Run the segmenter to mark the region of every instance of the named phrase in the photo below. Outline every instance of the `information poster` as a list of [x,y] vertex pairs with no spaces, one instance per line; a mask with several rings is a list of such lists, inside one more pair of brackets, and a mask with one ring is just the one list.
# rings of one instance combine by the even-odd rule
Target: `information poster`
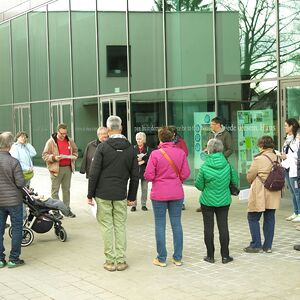
[[272,109],[265,109],[263,110],[249,110],[237,111],[237,120],[238,142],[238,172],[241,174],[246,174],[253,160],[254,155],[258,153],[259,151],[257,144],[257,141],[261,136],[268,135],[274,138],[273,113]]
[[208,141],[208,136],[211,130],[210,127],[210,123],[212,118],[214,118],[215,114],[214,112],[194,112],[194,169],[199,169],[205,160],[206,154],[204,150]]

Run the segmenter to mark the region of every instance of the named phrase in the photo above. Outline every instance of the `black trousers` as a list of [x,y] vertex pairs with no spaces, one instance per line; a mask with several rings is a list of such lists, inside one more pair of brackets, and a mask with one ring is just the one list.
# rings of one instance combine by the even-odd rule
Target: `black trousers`
[[214,245],[214,213],[216,215],[217,224],[219,232],[219,237],[221,248],[221,257],[229,257],[229,241],[228,218],[228,213],[230,205],[226,206],[218,207],[214,207],[208,206],[201,204],[202,212],[203,216],[204,230],[204,239],[207,250],[207,256],[214,257],[215,248]]

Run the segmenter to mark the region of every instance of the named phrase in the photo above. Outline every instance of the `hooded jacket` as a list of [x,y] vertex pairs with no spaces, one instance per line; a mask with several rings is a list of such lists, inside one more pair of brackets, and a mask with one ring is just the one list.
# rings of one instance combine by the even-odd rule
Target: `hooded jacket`
[[12,157],[10,153],[6,151],[0,151],[0,183],[1,181],[0,188],[0,207],[10,207],[14,206],[21,205],[23,197],[22,195],[21,188],[25,186],[25,182],[22,171],[21,166],[18,160]]
[[232,148],[232,140],[231,135],[226,129],[222,124],[221,129],[219,132],[215,132],[211,131],[208,136],[209,139],[213,139],[214,138],[218,139],[222,141],[224,147],[224,151],[223,152],[225,157],[228,158],[232,153],[233,152],[231,146]]
[[201,167],[197,176],[195,185],[197,189],[201,190],[202,192],[200,196],[199,202],[207,206],[217,207],[226,206],[231,204],[231,196],[229,186],[230,182],[235,183],[233,184],[238,185],[238,178],[237,173],[230,165],[222,152],[218,152],[207,155],[206,159],[204,163]]
[[[58,146],[57,141],[57,133],[54,133],[46,143],[42,155],[43,160],[45,161],[49,172],[55,176],[58,176],[59,172],[59,162],[54,159],[55,156],[59,156],[60,155]],[[78,155],[78,149],[76,145],[72,139],[67,136],[66,137],[66,138],[69,144],[70,150],[71,155],[74,157],[71,161],[71,167],[73,173],[75,170],[75,160],[77,159]]]
[[152,182],[152,187],[150,196],[151,200],[163,201],[176,200],[180,200],[184,199],[184,193],[182,183],[184,181],[189,177],[190,173],[190,169],[187,161],[185,152],[177,147],[173,142],[166,142],[161,144],[157,147],[163,149],[171,159],[176,166],[180,174],[180,178],[179,178],[170,164],[167,160],[159,150],[155,150],[151,153],[144,175],[145,179]]
[[[122,200],[126,199],[134,201],[136,198],[139,180],[138,168],[138,164],[135,152],[133,147],[125,137],[119,137],[121,135],[116,135],[117,137],[110,137],[107,141],[103,142],[97,147],[92,164],[90,169],[88,187],[88,194],[87,196],[89,199],[97,197],[106,200]],[[130,180],[129,188],[127,196],[127,185],[129,178]]]

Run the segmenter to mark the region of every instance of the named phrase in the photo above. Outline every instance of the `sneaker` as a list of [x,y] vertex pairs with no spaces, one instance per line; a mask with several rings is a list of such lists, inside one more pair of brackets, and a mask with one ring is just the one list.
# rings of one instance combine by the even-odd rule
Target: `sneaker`
[[60,214],[60,213],[56,211],[57,212],[53,212],[53,216],[57,219],[59,220],[63,219],[63,215]]
[[182,210],[185,210],[186,208],[184,203],[182,206]]
[[131,208],[131,212],[135,212],[136,211],[136,207],[134,206],[132,207]]
[[296,225],[296,230],[300,231],[300,225],[298,225],[297,227]]
[[212,257],[206,256],[202,259],[205,261],[209,263],[215,263],[215,259]]
[[21,266],[25,264],[24,260],[20,259],[19,259],[15,261],[10,261],[7,263],[8,267],[9,268],[13,268]]
[[10,226],[10,225],[6,223],[5,225],[5,229],[9,228]]
[[272,249],[270,248],[266,248],[262,250],[266,253],[272,253]]
[[297,217],[297,214],[293,213],[292,215],[286,218],[286,221],[291,221]]
[[263,252],[262,248],[254,248],[249,246],[243,249],[243,251],[247,253],[261,253]]
[[168,266],[167,265],[166,262],[162,262],[157,259],[159,258],[155,258],[153,261],[153,264],[157,266],[164,267]]
[[174,265],[175,263],[175,266],[182,266],[182,261],[180,260],[175,260],[173,257],[172,261]]
[[300,214],[299,214],[291,221],[294,222],[300,222]]
[[7,265],[7,261],[6,263],[5,259],[1,259],[3,260],[0,260],[0,268],[2,268],[6,266]]
[[196,212],[202,212],[202,211],[201,207],[200,207],[196,209]]
[[148,211],[147,207],[146,206],[142,206],[142,210],[144,211]]
[[128,268],[128,264],[125,262],[121,262],[123,263],[117,263],[116,269],[118,270],[116,271],[123,271]]
[[106,261],[103,266],[105,270],[112,272],[112,271],[116,271],[117,268],[116,267],[114,263]]
[[74,218],[77,216],[72,212],[70,210],[70,213],[68,215],[69,218]]

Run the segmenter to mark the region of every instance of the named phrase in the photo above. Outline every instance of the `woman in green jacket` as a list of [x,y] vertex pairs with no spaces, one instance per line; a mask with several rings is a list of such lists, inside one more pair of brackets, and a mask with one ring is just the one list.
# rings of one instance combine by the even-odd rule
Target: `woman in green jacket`
[[219,233],[221,248],[222,263],[232,262],[233,258],[229,256],[229,241],[228,218],[228,213],[231,202],[231,196],[229,188],[230,181],[236,185],[238,184],[238,177],[236,172],[229,164],[223,153],[223,145],[221,141],[217,139],[212,139],[208,141],[207,148],[208,154],[206,159],[199,171],[195,184],[196,188],[202,191],[199,202],[200,202],[202,210],[204,227],[204,239],[207,250],[207,256],[204,257],[204,261],[211,263],[215,263],[214,254],[214,214],[216,214],[217,224]]

